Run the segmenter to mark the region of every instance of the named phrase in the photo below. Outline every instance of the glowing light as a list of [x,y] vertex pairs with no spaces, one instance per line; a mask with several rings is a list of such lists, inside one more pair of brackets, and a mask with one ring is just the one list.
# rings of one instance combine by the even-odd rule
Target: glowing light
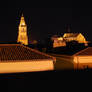
[[44,61],[46,60],[42,61],[32,61],[28,60],[30,61],[24,61],[10,62],[12,61],[4,63],[0,63],[0,73],[11,73],[24,72],[32,72],[43,71],[54,70],[54,65],[52,61],[53,60],[48,60]]
[[27,26],[24,19],[23,14],[20,21],[18,36],[18,38],[17,42],[19,42],[25,45],[28,45],[28,41],[27,32]]
[[57,39],[62,41],[63,39],[63,37],[60,37]]
[[86,66],[90,68],[92,68],[92,56],[75,56],[74,59],[74,69],[82,69],[86,68]]

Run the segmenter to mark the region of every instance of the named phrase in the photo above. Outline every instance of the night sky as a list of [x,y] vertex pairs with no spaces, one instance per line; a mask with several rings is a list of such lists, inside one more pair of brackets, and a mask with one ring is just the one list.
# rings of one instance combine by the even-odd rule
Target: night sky
[[[25,7],[20,6],[19,8],[16,2],[15,6],[17,6],[12,8],[9,6],[2,8],[0,8],[0,43],[13,42],[15,42],[17,39],[18,27],[20,20],[20,19],[22,12],[23,12],[25,19],[26,23],[28,26],[28,33],[29,39],[33,39],[40,40],[45,39],[50,36],[53,35],[61,35],[61,37],[64,32],[67,32],[67,26],[70,26],[71,32],[80,32],[88,39],[86,40],[92,41],[92,8],[88,8],[80,7],[82,8],[77,7],[73,7],[71,1],[69,5],[68,3],[63,7],[54,8],[52,7],[46,7],[42,6],[38,7],[36,6],[32,7],[32,2],[29,8],[27,4],[25,4]],[[66,5],[68,4],[68,6]],[[23,4],[24,6],[24,3]]]

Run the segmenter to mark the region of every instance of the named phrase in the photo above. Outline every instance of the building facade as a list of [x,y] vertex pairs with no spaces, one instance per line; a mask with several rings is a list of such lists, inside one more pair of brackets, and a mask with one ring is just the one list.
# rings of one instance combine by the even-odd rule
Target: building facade
[[80,33],[65,33],[63,36],[64,39],[68,42],[73,41],[77,41],[79,43],[86,43],[87,42],[84,36]]
[[55,37],[54,35],[51,39],[53,42],[53,48],[59,47],[63,47],[66,46],[66,43],[62,37],[59,37],[55,35]]
[[80,51],[73,55],[73,57],[74,69],[87,69],[85,68],[89,69],[88,68],[92,69],[92,47],[89,47],[85,49]]

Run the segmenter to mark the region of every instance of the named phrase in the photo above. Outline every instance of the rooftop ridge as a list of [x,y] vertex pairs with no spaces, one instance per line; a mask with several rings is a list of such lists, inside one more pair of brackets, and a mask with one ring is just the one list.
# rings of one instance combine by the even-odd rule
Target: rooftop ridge
[[92,48],[92,47],[88,47],[78,52],[71,56],[75,56],[81,53],[90,48]]
[[76,37],[82,33],[64,33],[63,37],[67,37],[65,38],[72,37]]
[[44,55],[48,57],[53,58],[53,59],[56,63],[56,58],[47,54],[44,53],[34,49],[28,47],[21,44],[22,47],[23,45],[23,47],[35,52],[39,54]]
[[[54,57],[39,51],[28,47],[21,44],[0,44],[0,55],[1,53],[0,60],[3,61],[13,61],[20,60],[18,61],[24,60],[28,60],[26,61],[32,60],[30,61],[37,60],[49,60],[47,59],[52,60],[54,61],[52,62],[56,62],[56,58]],[[26,56],[23,56],[24,55]]]

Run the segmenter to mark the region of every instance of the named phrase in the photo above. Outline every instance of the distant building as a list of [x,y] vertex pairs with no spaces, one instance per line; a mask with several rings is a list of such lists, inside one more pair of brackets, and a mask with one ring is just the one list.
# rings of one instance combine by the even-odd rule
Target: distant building
[[51,39],[53,42],[53,48],[58,47],[66,46],[66,43],[62,37],[59,37],[55,35],[55,37],[54,35]]
[[28,41],[27,30],[27,26],[24,19],[24,16],[22,15],[19,26],[18,35],[18,37],[17,42],[21,43],[25,45],[28,45]]
[[11,73],[24,72],[28,72],[43,71],[54,70],[54,64],[56,60],[57,59],[53,57],[46,54],[30,48],[19,44],[0,44],[0,73]]
[[66,42],[73,41],[77,41],[79,43],[86,43],[87,42],[84,36],[80,33],[65,33],[63,36],[64,40],[68,41]]
[[59,47],[66,46],[66,44],[67,42],[76,41],[79,43],[84,43],[86,47],[87,45],[88,47],[88,41],[86,41],[85,37],[80,33],[65,33],[63,36],[63,37],[54,36],[51,38],[53,42],[53,47],[56,48],[54,47]]
[[80,51],[77,53],[73,55],[73,59],[74,57],[73,61],[74,65],[74,69],[79,69],[92,68],[92,47],[89,47],[85,49]]

